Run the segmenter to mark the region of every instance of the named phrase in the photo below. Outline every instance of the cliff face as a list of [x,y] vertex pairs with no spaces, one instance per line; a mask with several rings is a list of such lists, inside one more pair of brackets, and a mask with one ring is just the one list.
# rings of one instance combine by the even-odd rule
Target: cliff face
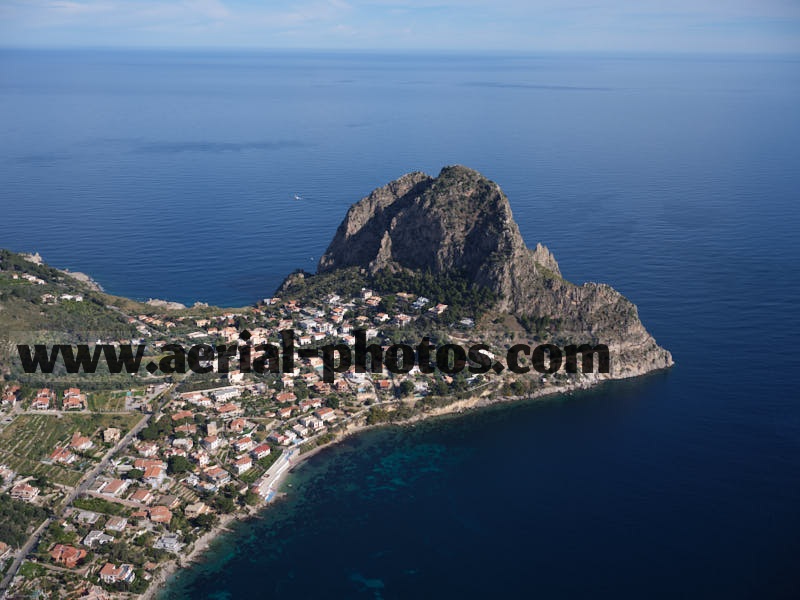
[[671,354],[658,346],[639,321],[636,307],[610,286],[592,283],[576,286],[563,279],[556,260],[546,247],[539,244],[532,250],[527,247],[513,218],[508,200],[498,185],[475,171],[461,166],[445,167],[436,179],[420,172],[408,174],[376,190],[350,208],[318,266],[318,272],[324,273],[356,265],[372,272],[407,270],[440,273],[459,273],[475,284],[491,289],[500,298],[491,310],[510,313],[520,318],[546,319],[558,324],[559,338],[579,343],[605,343],[612,349],[612,377],[632,376],[672,365]]

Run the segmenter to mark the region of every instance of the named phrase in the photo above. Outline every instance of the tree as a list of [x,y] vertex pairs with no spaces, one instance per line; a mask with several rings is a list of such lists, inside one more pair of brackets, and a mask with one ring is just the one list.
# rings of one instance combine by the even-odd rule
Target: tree
[[128,471],[127,473],[123,475],[123,478],[128,479],[141,479],[144,475],[144,470],[134,468]]
[[186,457],[177,455],[175,456],[171,456],[168,460],[168,473],[173,474],[181,474],[192,470],[192,464]]
[[409,379],[405,379],[402,383],[399,388],[402,395],[407,396],[411,395],[415,390],[415,385],[413,381]]

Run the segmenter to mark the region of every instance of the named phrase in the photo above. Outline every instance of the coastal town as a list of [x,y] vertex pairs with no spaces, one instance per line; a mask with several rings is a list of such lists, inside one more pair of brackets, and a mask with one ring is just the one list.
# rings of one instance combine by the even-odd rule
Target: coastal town
[[[317,355],[297,360],[293,372],[254,374],[233,367],[222,373],[214,366],[208,374],[152,375],[146,372],[128,377],[130,385],[104,387],[92,381],[88,390],[77,383],[33,385],[20,381],[6,381],[2,390],[0,425],[0,470],[2,510],[26,515],[0,532],[1,587],[7,597],[109,598],[152,593],[170,572],[194,559],[232,518],[242,519],[281,497],[280,480],[297,463],[324,446],[361,429],[389,422],[405,422],[447,409],[459,400],[487,398],[491,395],[521,396],[559,383],[536,377],[527,387],[503,377],[421,371],[416,365],[405,374],[359,372],[351,367],[330,383],[322,380],[323,360]],[[241,331],[249,332],[248,346],[277,342],[281,331],[293,330],[299,349],[325,343],[354,344],[354,331],[361,330],[384,350],[416,326],[436,333],[439,341],[466,340],[475,325],[471,317],[445,322],[449,306],[402,290],[383,295],[364,286],[349,296],[333,292],[308,300],[272,297],[243,310],[190,309],[132,314],[116,311],[136,335],[128,339],[102,339],[107,344],[143,343],[156,361],[168,344],[241,344]],[[36,275],[22,272],[17,269],[0,272],[0,280],[15,285],[54,287]],[[87,301],[78,294],[47,292],[41,293],[41,305],[78,304]]]

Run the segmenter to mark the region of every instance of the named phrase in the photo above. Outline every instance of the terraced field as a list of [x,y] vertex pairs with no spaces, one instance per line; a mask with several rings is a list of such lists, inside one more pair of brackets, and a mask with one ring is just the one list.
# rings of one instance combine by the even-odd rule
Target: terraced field
[[21,475],[44,475],[53,482],[72,486],[79,480],[82,474],[89,466],[86,459],[80,459],[70,466],[42,463],[57,445],[67,443],[77,430],[92,437],[96,444],[100,443],[99,435],[102,430],[111,426],[118,427],[124,432],[128,430],[140,419],[139,415],[68,414],[58,415],[48,415],[23,414],[18,416],[0,434],[0,464],[6,464]]

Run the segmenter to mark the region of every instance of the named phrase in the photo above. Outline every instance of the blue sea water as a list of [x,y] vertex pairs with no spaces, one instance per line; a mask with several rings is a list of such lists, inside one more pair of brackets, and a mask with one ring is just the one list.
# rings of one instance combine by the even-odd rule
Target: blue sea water
[[407,428],[374,430],[315,456],[289,477],[288,498],[218,541],[204,563],[173,578],[164,598],[395,598],[426,597],[799,598],[800,592],[800,409],[796,387],[800,243],[800,61],[735,57],[643,57],[404,55],[293,53],[64,52],[4,50],[0,52],[0,247],[39,252],[52,264],[91,273],[110,293],[241,306],[271,293],[289,271],[314,268],[348,206],[370,190],[413,169],[435,174],[445,164],[461,163],[477,169],[503,186],[526,241],[549,245],[568,280],[609,282],[637,304],[644,324],[675,357],[675,369],[552,401],[499,407]]

